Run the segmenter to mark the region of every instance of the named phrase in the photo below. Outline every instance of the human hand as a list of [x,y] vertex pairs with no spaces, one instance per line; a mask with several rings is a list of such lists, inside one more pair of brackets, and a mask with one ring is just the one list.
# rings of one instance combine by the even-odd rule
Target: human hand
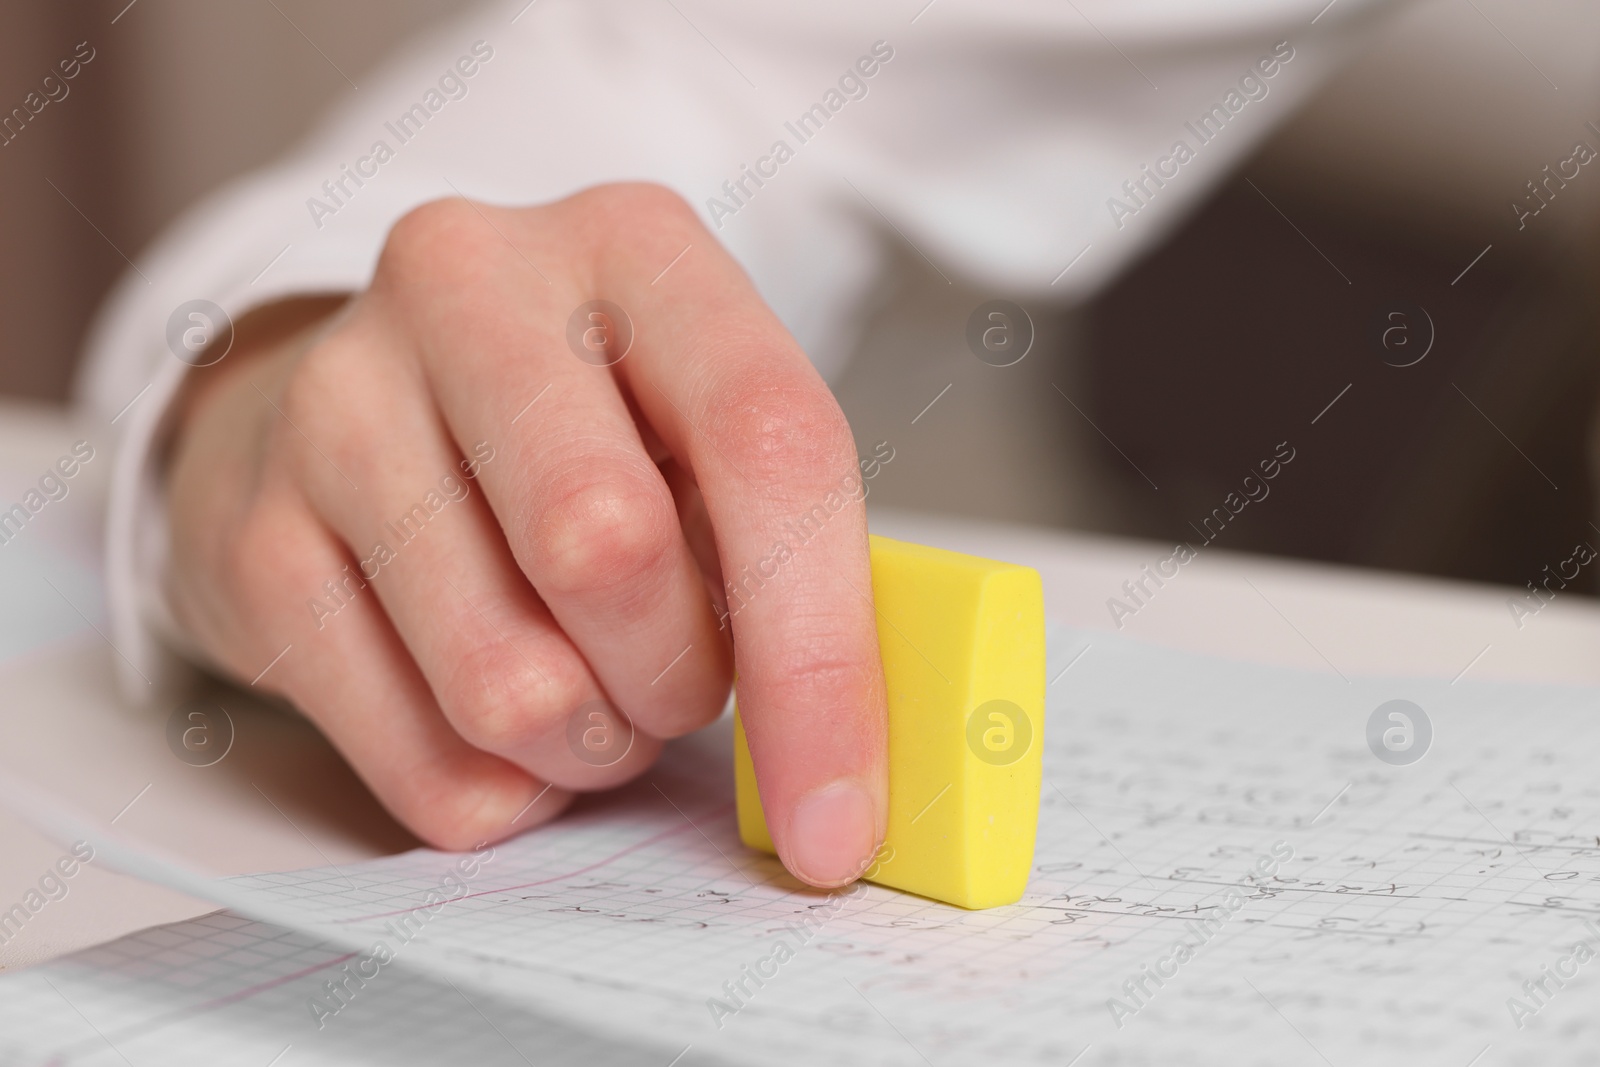
[[[239,679],[286,696],[319,726],[398,819],[431,844],[454,850],[501,838],[558,814],[575,792],[610,788],[645,772],[666,740],[714,721],[725,703],[737,651],[740,706],[773,835],[786,867],[813,885],[841,885],[863,869],[886,830],[885,697],[873,609],[862,485],[848,424],[825,385],[738,266],[677,195],[650,185],[614,185],[534,208],[501,208],[448,199],[414,209],[391,230],[370,288],[348,300],[295,301],[242,320],[227,358],[194,374],[179,410],[167,482],[172,554],[167,593],[176,617],[205,651]],[[602,700],[622,710],[636,729],[630,749],[607,766],[575,744]],[[624,307],[633,330],[574,312],[594,299]],[[741,584],[731,616],[723,576]]]

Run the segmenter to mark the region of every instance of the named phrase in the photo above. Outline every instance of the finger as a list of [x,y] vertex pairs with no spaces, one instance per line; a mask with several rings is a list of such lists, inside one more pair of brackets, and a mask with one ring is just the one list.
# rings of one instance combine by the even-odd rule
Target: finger
[[[468,451],[478,441],[490,442],[498,457],[479,478],[518,565],[611,697],[644,732],[661,738],[681,734],[716,718],[731,680],[731,653],[704,591],[703,579],[679,527],[671,493],[648,453],[609,372],[574,357],[565,339],[566,319],[579,300],[534,281],[500,231],[527,228],[527,214],[453,202],[414,213],[390,241],[397,261],[388,274],[393,306],[416,332],[426,378],[456,442]],[[424,271],[407,264],[412,257],[431,264],[461,248],[464,234],[477,234],[457,285],[424,301],[408,298]]]
[[727,629],[726,601],[714,534],[702,495],[690,471],[668,458],[660,468],[675,500],[680,526],[704,580],[707,594],[719,619],[719,629]]
[[[450,723],[466,740],[564,788],[594,790],[634,778],[654,760],[660,743],[647,735],[596,746],[590,715],[599,708],[603,722],[615,719],[604,693],[581,656],[519,570],[475,481],[493,460],[463,460],[450,440],[418,374],[387,347],[394,342],[366,327],[361,314],[307,357],[290,387],[285,407],[314,409],[296,420],[338,464],[305,450],[300,470],[313,505],[347,545],[356,562],[325,582],[308,605],[322,629],[337,627],[344,604],[376,594]],[[358,395],[363,404],[328,417],[327,395]],[[619,734],[627,733],[627,722],[615,722]]]
[[[761,300],[739,267],[684,208],[655,190],[639,189],[655,213],[675,220],[654,230],[638,226],[627,255],[605,260],[597,271],[600,286],[638,322],[634,351],[618,367],[634,398],[678,460],[694,472],[714,529],[736,645],[740,704],[764,807],[779,853],[793,873],[817,885],[839,885],[861,872],[885,832],[887,811],[886,708],[874,613],[861,479],[846,419],[807,358]],[[638,261],[666,263],[687,244],[693,245],[659,285]]]
[[304,606],[305,594],[350,563],[349,556],[290,489],[268,486],[233,546],[232,585],[240,612],[257,621],[252,632],[274,638],[255,649],[251,658],[238,653],[232,663],[245,678],[260,670],[259,664],[282,653],[256,684],[286,696],[312,719],[395,817],[432,846],[460,851],[500,839],[554,817],[569,803],[571,793],[542,781],[509,762],[467,744],[445,720],[405,648],[373,597],[357,598],[339,611],[338,625],[318,629]]

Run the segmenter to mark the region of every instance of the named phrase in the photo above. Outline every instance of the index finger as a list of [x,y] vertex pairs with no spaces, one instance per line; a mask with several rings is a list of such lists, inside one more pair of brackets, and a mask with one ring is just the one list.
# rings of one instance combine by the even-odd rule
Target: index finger
[[[600,263],[595,282],[635,320],[633,348],[616,368],[659,437],[699,483],[714,533],[734,639],[740,710],[773,842],[789,871],[817,886],[841,885],[859,874],[884,836],[887,818],[886,701],[873,604],[863,484],[848,423],[825,383],[742,270],[675,195],[645,187],[636,194],[657,201],[669,224],[635,236],[627,256]],[[639,264],[666,263],[680,257],[663,276]]]

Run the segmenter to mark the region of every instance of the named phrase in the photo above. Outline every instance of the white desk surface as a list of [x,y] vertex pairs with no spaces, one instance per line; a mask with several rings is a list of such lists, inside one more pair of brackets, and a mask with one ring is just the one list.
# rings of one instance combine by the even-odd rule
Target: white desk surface
[[[293,717],[243,707],[234,752],[211,769],[180,764],[165,747],[166,708],[130,708],[111,691],[111,650],[92,626],[105,630],[94,554],[110,457],[104,453],[74,485],[74,495],[50,507],[0,554],[0,691],[6,693],[0,769],[54,791],[87,813],[106,818],[140,795],[119,824],[218,874],[315,866],[369,857],[408,847],[408,842],[315,732]],[[1515,590],[1205,550],[1123,625],[1123,636],[1179,648],[1321,672],[1337,687],[1343,673],[1600,684],[1600,606],[1574,595],[1560,597],[1519,628],[1507,604]],[[1043,575],[1047,613],[1054,622],[1091,630],[1116,629],[1105,602],[1172,546],[900,513],[872,512],[874,532],[1035,566]],[[0,947],[0,968],[23,966],[145,927],[204,914],[214,907],[89,864],[71,883],[70,895],[40,911],[17,938]],[[108,434],[48,411],[0,402],[0,506],[8,506],[75,438],[108,439]],[[62,852],[62,846],[0,811],[0,911],[18,901]]]

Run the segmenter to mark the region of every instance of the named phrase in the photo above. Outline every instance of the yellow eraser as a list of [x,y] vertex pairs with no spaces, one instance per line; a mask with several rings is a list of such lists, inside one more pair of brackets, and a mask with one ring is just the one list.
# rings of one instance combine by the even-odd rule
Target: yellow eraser
[[[888,698],[889,816],[885,845],[865,879],[973,910],[1013,903],[1022,897],[1032,862],[1040,798],[1045,692],[1045,646],[1041,579],[1034,569],[874,536],[870,538],[872,581]],[[743,728],[735,708],[735,769],[738,824],[745,845],[773,853]]]

